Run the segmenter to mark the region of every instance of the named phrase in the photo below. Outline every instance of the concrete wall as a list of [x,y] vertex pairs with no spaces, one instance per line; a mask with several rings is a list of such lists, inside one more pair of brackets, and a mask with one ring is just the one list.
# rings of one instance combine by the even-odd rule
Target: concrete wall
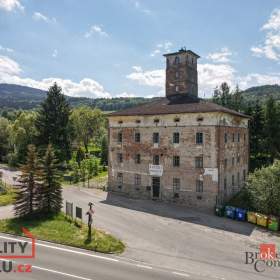
[[[160,164],[163,168],[163,173],[161,177],[160,199],[181,203],[192,206],[213,207],[218,199],[223,200],[225,196],[223,182],[226,175],[228,178],[228,187],[231,182],[231,175],[240,172],[240,179],[244,169],[248,170],[248,139],[247,120],[222,113],[209,113],[197,114],[191,114],[148,116],[109,117],[109,189],[135,197],[144,198],[152,198],[152,177],[149,172],[149,164],[152,164],[153,155],[160,155]],[[205,135],[203,145],[196,144],[196,132],[201,132]],[[196,180],[203,180],[204,193],[196,193]],[[181,179],[180,191],[173,190],[173,177]],[[203,168],[195,168],[195,160],[196,156],[203,156]],[[240,164],[231,166],[231,156],[240,154]],[[180,144],[173,144],[173,132],[180,132]],[[180,155],[180,167],[173,167],[173,155]],[[118,188],[117,175],[120,171],[123,175],[123,183],[122,188]],[[158,132],[160,136],[159,144],[153,144],[153,132]],[[135,174],[141,175],[141,186],[135,186]],[[134,138],[135,132],[139,132],[141,136],[141,143],[135,143]],[[141,154],[141,164],[135,163],[135,154]],[[123,153],[123,163],[118,163],[117,153]],[[123,142],[118,144],[117,139],[120,131],[123,135]],[[229,133],[228,143],[224,143],[224,132]],[[236,142],[231,143],[231,133],[236,133]],[[228,167],[224,168],[224,157],[228,157]],[[227,188],[228,196],[232,193],[231,188]],[[240,142],[237,142],[237,133],[240,133]],[[244,136],[246,133],[246,142],[243,142]],[[174,197],[174,193],[178,193],[178,197]],[[159,119],[158,124],[153,121]],[[181,120],[175,123],[176,118]]]

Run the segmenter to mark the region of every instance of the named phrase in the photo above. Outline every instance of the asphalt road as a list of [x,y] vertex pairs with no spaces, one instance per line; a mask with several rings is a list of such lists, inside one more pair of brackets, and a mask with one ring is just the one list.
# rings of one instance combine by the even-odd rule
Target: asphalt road
[[[46,242],[37,242],[36,249],[36,255],[34,260],[13,260],[13,269],[10,273],[0,272],[0,279],[10,280],[26,280],[35,279],[45,280],[49,279],[56,280],[70,279],[93,280],[140,280],[144,279],[151,280],[188,279],[202,279],[195,276],[178,271],[171,271],[167,269],[148,266],[140,263],[134,262],[113,256],[97,254],[84,250],[76,249],[65,246],[61,246]],[[18,264],[32,264],[32,272],[13,272]],[[28,239],[18,238],[8,235],[0,234],[0,243],[7,241],[24,241]],[[0,269],[1,271],[3,261],[0,256]]]

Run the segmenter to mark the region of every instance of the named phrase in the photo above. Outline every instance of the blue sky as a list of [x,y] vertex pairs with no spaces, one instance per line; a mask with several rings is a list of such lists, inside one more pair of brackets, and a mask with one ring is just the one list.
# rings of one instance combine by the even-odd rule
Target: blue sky
[[199,78],[199,96],[210,96],[215,86],[226,80],[233,88],[238,83],[241,88],[245,88],[258,85],[280,83],[280,0],[237,0],[233,1],[219,0],[109,0],[0,0],[0,82],[16,83],[46,89],[56,80],[62,87],[66,94],[74,96],[101,97],[126,96],[143,96],[147,97],[164,95],[164,72],[165,62],[162,54],[171,51],[175,51],[184,46],[201,55],[198,66]]

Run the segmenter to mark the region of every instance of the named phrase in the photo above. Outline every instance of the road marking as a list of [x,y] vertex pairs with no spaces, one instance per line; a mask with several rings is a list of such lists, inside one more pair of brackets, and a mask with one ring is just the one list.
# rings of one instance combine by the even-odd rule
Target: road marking
[[150,266],[149,266],[137,264],[136,266],[141,268],[150,269],[154,269]]
[[186,277],[190,277],[190,275],[184,273],[176,272],[171,272],[174,274],[180,276]]
[[40,270],[49,272],[61,275],[70,277],[83,280],[94,280],[92,279],[91,279],[75,275],[62,272],[54,270],[41,267],[32,265],[32,269],[33,268]]
[[[119,262],[119,260],[117,259],[101,256],[88,253],[64,248],[51,245],[50,245],[39,243],[36,242],[36,246],[39,246],[48,248],[52,249],[66,252],[70,253],[74,253],[77,254],[101,259],[115,262]],[[24,242],[25,240],[20,239],[11,237],[1,236],[0,234],[0,238],[11,240],[22,241]],[[32,242],[28,241],[26,242],[30,243]]]

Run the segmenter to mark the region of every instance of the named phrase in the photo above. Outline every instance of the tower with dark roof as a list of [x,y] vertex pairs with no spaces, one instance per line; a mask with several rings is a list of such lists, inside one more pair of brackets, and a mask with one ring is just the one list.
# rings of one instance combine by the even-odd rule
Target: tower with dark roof
[[196,53],[182,48],[178,52],[166,54],[164,55],[166,59],[166,84],[165,88],[167,97],[178,94],[191,95],[197,97],[198,95],[198,86],[197,63],[197,59],[200,57]]

